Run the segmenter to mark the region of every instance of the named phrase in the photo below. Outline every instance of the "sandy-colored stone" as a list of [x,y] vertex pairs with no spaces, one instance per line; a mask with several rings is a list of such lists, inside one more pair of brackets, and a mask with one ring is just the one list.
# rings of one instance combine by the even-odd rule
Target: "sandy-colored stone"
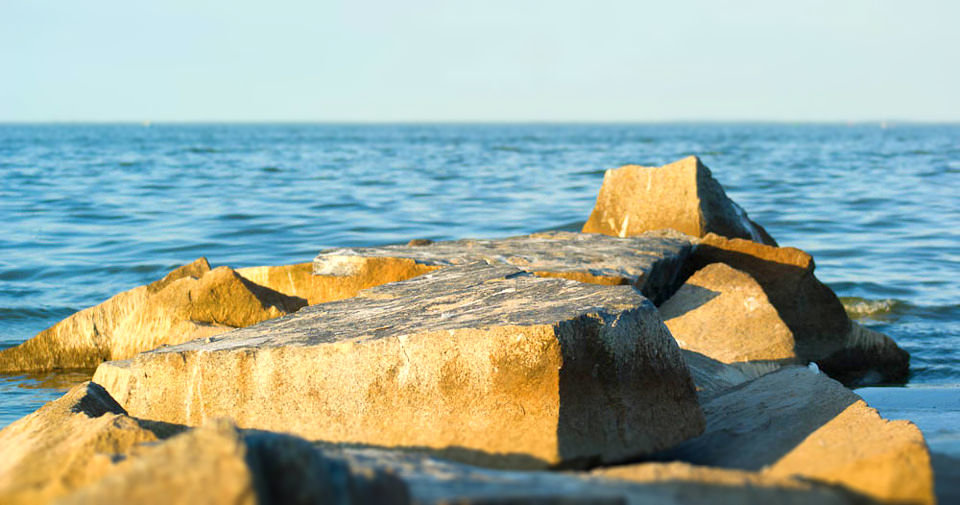
[[535,467],[617,461],[662,449],[699,433],[703,426],[691,380],[676,344],[659,317],[655,307],[630,286],[604,286],[537,277],[508,266],[478,263],[440,270],[411,280],[368,289],[355,298],[307,307],[296,314],[214,337],[140,354],[127,364],[105,365],[94,380],[110,372],[109,384],[126,386],[126,390],[110,390],[134,416],[196,426],[206,418],[230,415],[243,427],[295,433],[309,439],[418,448],[488,465],[508,467]]
[[713,263],[723,263],[747,273],[757,281],[783,321],[794,335],[796,354],[804,360],[817,362],[823,371],[849,385],[882,382],[903,382],[909,373],[909,355],[888,338],[875,332],[864,332],[850,321],[842,304],[832,290],[817,279],[814,274],[815,265],[812,256],[796,248],[769,246],[742,239],[728,239],[712,233],[702,238],[684,267],[687,276]]
[[0,431],[0,503],[7,505],[45,503],[98,479],[108,472],[112,464],[110,457],[115,454],[124,453],[139,443],[157,441],[159,436],[170,435],[175,430],[155,423],[142,423],[125,415],[124,410],[97,384],[88,382],[74,388],[61,398],[45,405],[35,412],[17,421]]
[[693,351],[725,363],[756,361],[769,361],[783,363],[797,363],[804,361],[796,355],[794,336],[768,299],[760,285],[748,274],[721,263],[713,263],[698,271],[667,301],[659,307],[661,316],[682,349]]
[[352,467],[371,467],[394,473],[407,482],[413,502],[426,505],[455,503],[468,505],[517,504],[555,505],[604,504],[614,505],[641,504],[675,505],[684,504],[736,505],[799,504],[821,505],[832,504],[865,504],[871,501],[841,489],[797,479],[767,476],[753,472],[696,467],[679,463],[651,463],[599,469],[589,473],[577,472],[507,471],[483,469],[419,454],[368,448],[332,448],[323,452],[347,460]]
[[0,372],[29,371],[78,368],[95,368],[100,362],[129,358],[139,352],[166,345],[214,335],[293,312],[306,304],[303,299],[290,297],[248,281],[226,266],[211,270],[205,258],[201,259],[175,270],[159,281],[123,292],[96,306],[85,309],[72,315],[17,347],[0,351]]
[[877,500],[894,503],[933,503],[933,478],[928,450],[920,430],[908,421],[886,421],[855,394],[827,376],[801,367],[787,367],[736,387],[702,403],[708,427],[701,436],[681,444],[663,456],[696,464],[762,472],[773,477],[798,477],[841,486]]
[[146,448],[116,465],[104,478],[56,502],[63,505],[126,503],[168,505],[219,504],[251,505],[280,503],[289,504],[408,504],[409,498],[406,487],[400,480],[385,473],[366,469],[355,472],[344,462],[326,458],[306,441],[291,436],[261,432],[242,432],[228,422],[218,421],[184,433],[155,446]]
[[601,235],[564,232],[550,232],[493,240],[413,241],[409,244],[366,248],[342,248],[323,251],[314,259],[314,274],[330,287],[318,299],[326,301],[354,296],[360,289],[385,283],[403,280],[435,269],[479,261],[497,264],[507,264],[543,277],[553,277],[604,285],[634,285],[652,302],[659,304],[674,291],[680,282],[679,272],[692,247],[692,239],[679,233],[662,231],[624,239]]
[[622,237],[627,237],[654,230],[671,229],[699,238],[711,232],[727,237],[742,238],[772,245],[777,244],[762,227],[749,219],[745,211],[728,197],[722,187],[713,177],[709,169],[695,156],[691,156],[660,167],[628,165],[615,169],[607,170],[594,208],[582,231]]

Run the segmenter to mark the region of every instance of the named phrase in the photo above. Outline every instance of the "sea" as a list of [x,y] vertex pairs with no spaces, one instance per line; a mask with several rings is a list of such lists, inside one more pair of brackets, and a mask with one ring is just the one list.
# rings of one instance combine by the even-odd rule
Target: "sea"
[[[697,154],[732,197],[782,245],[802,248],[815,256],[817,276],[837,292],[850,314],[862,324],[890,335],[911,354],[911,376],[906,387],[862,389],[861,394],[887,417],[913,419],[924,431],[931,448],[960,456],[960,125],[876,123],[840,124],[0,124],[0,349],[16,345],[71,314],[120,292],[156,280],[174,268],[204,255],[212,265],[239,267],[307,262],[324,248],[402,243],[414,238],[445,239],[502,237],[556,229],[578,231],[590,212],[606,170],[625,164],[659,165]],[[0,427],[13,422],[92,374],[82,371],[0,376]]]

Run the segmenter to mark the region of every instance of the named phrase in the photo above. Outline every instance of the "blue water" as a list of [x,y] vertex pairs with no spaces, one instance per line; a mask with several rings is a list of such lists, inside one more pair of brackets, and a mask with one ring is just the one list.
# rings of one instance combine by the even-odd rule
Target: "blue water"
[[[499,237],[555,228],[577,230],[591,210],[605,169],[627,163],[660,164],[698,153],[733,197],[782,244],[803,248],[816,256],[818,277],[834,288],[864,323],[892,336],[912,354],[912,384],[946,386],[960,384],[960,125],[798,125],[682,124],[678,125],[408,125],[404,126],[266,125],[0,125],[0,347],[13,346],[72,313],[102,301],[120,291],[155,280],[176,266],[206,255],[214,265],[248,266],[309,261],[323,247],[401,243],[413,238]],[[28,413],[88,375],[80,374],[0,378],[0,427]]]

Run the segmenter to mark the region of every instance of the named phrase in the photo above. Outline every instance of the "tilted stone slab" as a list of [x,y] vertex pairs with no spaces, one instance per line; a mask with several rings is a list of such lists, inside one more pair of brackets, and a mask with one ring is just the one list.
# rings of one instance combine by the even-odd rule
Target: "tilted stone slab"
[[655,307],[630,286],[602,286],[534,276],[509,266],[475,263],[364,291],[357,298],[311,306],[295,314],[206,339],[144,353],[127,363],[104,364],[95,376],[133,416],[195,426],[211,416],[231,416],[243,427],[290,432],[315,440],[420,448],[464,460],[505,467],[534,467],[623,460],[671,446],[700,432],[704,426],[690,376],[677,347],[658,315]]
[[676,232],[660,231],[627,238],[610,237],[605,235],[562,232],[548,232],[496,240],[464,240],[437,242],[412,240],[410,244],[365,248],[342,248],[323,251],[314,259],[314,273],[329,285],[330,300],[352,296],[361,289],[388,282],[399,281],[440,268],[480,261],[510,265],[543,277],[553,277],[606,285],[630,284],[638,288],[657,305],[671,295],[681,280],[679,273],[684,261],[692,248],[693,238]]
[[884,420],[858,396],[827,376],[802,367],[788,366],[728,390],[702,402],[708,428],[701,436],[681,444],[662,456],[696,464],[762,472],[770,477],[797,477],[841,486],[882,502],[928,504],[935,502],[930,455],[920,430],[910,422]]

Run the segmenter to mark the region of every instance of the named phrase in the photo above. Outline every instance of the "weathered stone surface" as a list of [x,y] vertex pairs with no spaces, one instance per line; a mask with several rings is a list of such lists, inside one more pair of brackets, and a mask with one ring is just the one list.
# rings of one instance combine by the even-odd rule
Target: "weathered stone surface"
[[348,504],[408,504],[409,498],[406,487],[400,480],[385,473],[363,469],[356,473],[344,462],[326,458],[306,441],[291,436],[262,432],[242,432],[230,423],[220,421],[211,423],[172,438],[163,443],[141,449],[138,453],[117,464],[104,478],[58,501],[62,505],[118,503],[157,504],[269,504],[273,503],[308,504],[325,503]]
[[44,503],[102,477],[111,467],[109,455],[126,452],[139,443],[155,441],[173,432],[172,428],[153,423],[143,423],[126,416],[124,410],[98,385],[88,382],[73,389],[61,398],[45,405],[35,412],[15,422],[0,432],[0,502],[6,505]]
[[766,374],[780,369],[783,365],[776,362],[761,361],[755,362],[744,362],[727,364],[693,351],[682,350],[683,357],[696,387],[701,404],[717,395],[727,391],[738,385],[749,381]]
[[729,198],[706,166],[695,155],[660,167],[648,167],[629,165],[606,171],[596,204],[582,231],[586,233],[600,233],[613,236],[626,237],[653,230],[672,229],[699,238],[711,232],[727,237],[741,238],[772,245],[777,244],[761,226],[751,221],[744,210]]
[[678,463],[662,464],[653,463],[600,469],[591,473],[571,472],[526,472],[491,470],[456,463],[424,455],[377,449],[334,449],[325,449],[325,453],[346,459],[352,467],[371,467],[394,473],[408,484],[413,502],[421,504],[541,504],[545,505],[600,504],[758,504],[852,504],[870,502],[860,496],[835,488],[790,478],[771,477],[751,472],[695,467]]
[[175,270],[159,281],[123,292],[96,306],[85,309],[72,315],[17,347],[0,351],[0,372],[29,371],[71,368],[93,368],[103,361],[129,358],[137,353],[166,344],[174,344],[212,335],[290,313],[305,305],[305,300],[291,297],[252,283],[225,266],[211,270],[205,258],[200,259]]
[[659,232],[623,239],[594,234],[584,234],[565,232],[548,232],[496,240],[464,240],[441,242],[416,242],[403,246],[399,245],[368,248],[346,248],[323,251],[314,259],[314,274],[329,284],[329,292],[321,297],[326,301],[354,296],[360,289],[389,282],[399,281],[440,268],[480,261],[510,265],[543,277],[554,277],[605,285],[632,284],[656,304],[665,300],[679,285],[679,271],[692,247],[691,238],[678,233]]
[[231,415],[244,427],[290,432],[312,439],[389,446],[415,447],[482,464],[510,467],[533,467],[616,461],[662,449],[699,433],[703,426],[691,380],[676,345],[651,303],[630,286],[602,286],[557,279],[542,279],[508,266],[479,263],[443,269],[408,281],[368,289],[352,299],[311,306],[295,314],[218,336],[140,354],[128,364],[107,364],[96,375],[134,416],[196,426],[208,417]]
[[879,334],[864,332],[850,321],[842,304],[830,288],[820,282],[814,275],[814,262],[812,257],[799,249],[772,247],[745,240],[728,239],[712,233],[702,238],[685,265],[685,275],[690,275],[712,263],[723,263],[747,273],[757,281],[783,321],[794,335],[796,355],[805,360],[817,362],[824,371],[847,384],[860,384],[872,382],[901,382],[906,379],[909,367],[909,355],[897,347],[893,341]]
[[[365,288],[396,280],[400,280],[425,273],[430,270],[402,267],[392,270],[388,267],[384,269],[372,268],[354,284],[345,283],[319,276],[313,275],[313,263],[304,263],[276,266],[264,266],[239,268],[235,271],[248,280],[256,284],[290,296],[304,299],[310,305],[346,298]],[[376,280],[392,277],[403,277],[382,282]]]
[[665,456],[696,464],[763,472],[772,477],[798,477],[839,485],[878,500],[899,503],[933,503],[933,480],[929,454],[922,435],[914,424],[904,421],[886,421],[852,392],[827,376],[799,367],[787,367],[731,389],[706,401],[702,405],[708,423],[704,434],[673,449]]
[[793,333],[782,320],[758,283],[748,274],[721,263],[713,263],[698,271],[667,301],[659,308],[661,316],[682,349],[693,351],[725,363],[756,361],[769,361],[783,363],[797,363],[804,361],[796,355]]

